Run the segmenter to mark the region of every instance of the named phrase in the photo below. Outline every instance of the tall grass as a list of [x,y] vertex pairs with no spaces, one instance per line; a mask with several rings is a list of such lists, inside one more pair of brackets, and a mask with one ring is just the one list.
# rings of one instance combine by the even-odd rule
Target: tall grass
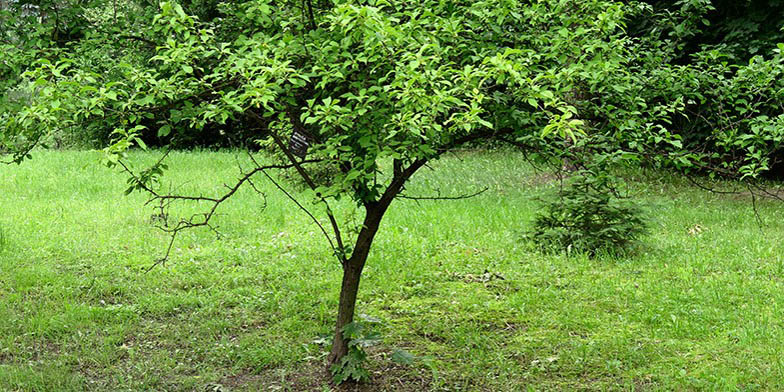
[[0,252],[4,251],[6,247],[6,238],[2,225],[0,225]]
[[[406,191],[409,195],[458,194],[490,187],[489,191],[473,199],[444,202],[399,200],[384,221],[361,284],[358,312],[381,322],[376,328],[385,337],[382,344],[370,350],[374,382],[364,390],[498,391],[537,390],[684,390],[784,390],[784,306],[784,218],[780,205],[766,200],[757,203],[763,225],[756,224],[750,199],[744,196],[720,196],[693,189],[673,178],[627,174],[654,219],[644,247],[628,258],[543,255],[519,240],[538,206],[533,197],[551,191],[554,185],[512,153],[465,153],[438,161],[417,175]],[[165,249],[168,237],[151,226],[151,210],[140,193],[122,197],[126,178],[96,164],[98,155],[88,152],[41,152],[22,166],[0,167],[0,223],[6,248],[0,252],[0,390],[43,391],[124,390],[329,390],[321,363],[327,351],[321,337],[332,332],[341,272],[315,226],[289,200],[261,178],[256,181],[264,197],[246,188],[220,209],[215,223],[220,236],[205,228],[185,233],[176,243],[169,263],[143,273]],[[181,192],[218,193],[226,182],[240,174],[236,164],[243,155],[226,152],[173,153],[167,179]],[[387,359],[399,347],[418,357],[413,365],[396,365]],[[357,220],[348,201],[336,207],[342,221]],[[178,206],[172,217],[198,212],[203,206]],[[133,154],[133,162],[153,162],[155,153]]]

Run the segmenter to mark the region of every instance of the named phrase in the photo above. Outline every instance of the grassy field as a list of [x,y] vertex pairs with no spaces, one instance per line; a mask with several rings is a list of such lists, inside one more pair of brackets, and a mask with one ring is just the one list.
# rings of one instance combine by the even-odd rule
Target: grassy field
[[[385,338],[369,351],[373,382],[342,389],[376,391],[667,390],[784,390],[784,208],[772,201],[758,202],[762,225],[755,222],[750,197],[711,195],[664,176],[631,178],[652,219],[652,229],[640,251],[626,258],[589,258],[539,254],[519,240],[538,205],[532,198],[552,190],[553,185],[511,153],[466,153],[442,160],[418,174],[408,192],[415,195],[437,187],[444,194],[490,187],[490,191],[470,200],[429,202],[397,201],[385,218],[362,281],[358,309]],[[164,251],[168,237],[154,228],[143,195],[122,196],[126,178],[97,164],[98,152],[41,152],[23,165],[0,168],[0,390],[23,391],[260,391],[329,391],[321,364],[328,348],[322,342],[332,329],[341,271],[314,225],[268,182],[257,180],[267,200],[246,189],[221,208],[217,221],[221,237],[206,229],[187,232],[176,243],[169,263],[143,273]],[[169,180],[186,192],[217,193],[224,182],[237,176],[238,153],[192,152],[172,154]],[[413,365],[394,364],[387,358],[399,347],[418,356]],[[155,154],[136,154],[133,161],[154,161]],[[176,210],[180,215],[198,210],[194,205]],[[341,205],[343,219],[352,219],[347,205]]]

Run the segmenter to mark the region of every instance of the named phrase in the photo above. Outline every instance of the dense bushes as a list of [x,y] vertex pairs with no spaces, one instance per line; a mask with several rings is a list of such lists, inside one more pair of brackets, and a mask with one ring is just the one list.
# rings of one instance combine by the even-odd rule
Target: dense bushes
[[[636,47],[630,52],[640,100],[648,104],[673,102],[671,113],[650,122],[650,110],[644,110],[639,117],[645,123],[653,123],[664,135],[655,138],[653,143],[637,150],[663,163],[677,168],[732,178],[755,178],[780,164],[784,102],[784,83],[781,78],[784,68],[782,57],[784,34],[784,3],[776,1],[677,0],[638,3],[637,11],[630,14],[632,22],[630,32]],[[646,135],[633,131],[625,140],[637,148]]]

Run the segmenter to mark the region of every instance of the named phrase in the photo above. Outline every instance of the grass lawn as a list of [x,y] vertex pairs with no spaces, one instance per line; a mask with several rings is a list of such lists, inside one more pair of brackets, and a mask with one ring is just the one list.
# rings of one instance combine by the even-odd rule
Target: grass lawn
[[[496,153],[466,153],[438,161],[417,175],[408,190],[411,195],[438,188],[445,195],[491,188],[477,198],[454,201],[396,201],[384,221],[361,282],[358,310],[384,336],[381,344],[370,349],[371,383],[339,389],[377,391],[661,390],[784,390],[784,208],[775,201],[757,201],[763,225],[756,223],[750,197],[711,195],[664,176],[631,179],[652,218],[651,231],[638,253],[625,258],[588,258],[538,254],[519,240],[538,206],[532,198],[554,187],[511,152]],[[154,210],[144,206],[144,195],[123,196],[125,177],[99,165],[97,152],[41,152],[21,166],[0,166],[0,390],[23,391],[209,391],[330,391],[322,366],[328,347],[321,343],[333,328],[341,271],[314,224],[260,175],[256,183],[267,199],[245,189],[220,208],[216,221],[221,237],[206,229],[187,232],[178,239],[168,264],[143,273],[166,248],[167,236],[152,226]],[[185,192],[212,194],[237,175],[242,154],[207,152],[173,153],[167,179]],[[409,366],[388,360],[396,349],[405,349],[418,359]],[[338,207],[342,219],[354,220],[348,202]],[[179,216],[199,211],[196,205],[172,211]],[[138,153],[132,160],[151,162],[158,156]]]

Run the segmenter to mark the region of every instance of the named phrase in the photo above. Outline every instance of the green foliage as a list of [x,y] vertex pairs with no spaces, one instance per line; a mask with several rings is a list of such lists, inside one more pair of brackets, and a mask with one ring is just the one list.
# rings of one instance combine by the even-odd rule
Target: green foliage
[[[751,0],[739,2],[694,0],[636,3],[637,10],[629,14],[632,28],[631,34],[636,40],[629,54],[631,68],[636,76],[627,83],[636,93],[627,101],[644,103],[639,110],[631,113],[633,122],[645,126],[625,133],[620,139],[625,148],[636,151],[655,164],[675,168],[683,172],[699,172],[717,176],[753,181],[780,165],[782,137],[779,131],[784,86],[781,76],[784,71],[780,42],[784,37],[781,3]],[[662,111],[652,104],[667,109]]]
[[390,360],[395,363],[403,365],[413,365],[417,359],[414,355],[407,351],[400,349],[396,349],[390,356]]
[[[80,50],[66,53],[57,64],[41,62],[27,75],[40,91],[34,106],[15,115],[5,134],[27,135],[23,140],[34,141],[54,130],[69,130],[87,122],[92,129],[105,129],[107,123],[130,128],[141,125],[159,137],[187,138],[211,129],[254,123],[254,127],[287,129],[303,127],[316,137],[311,153],[328,158],[325,164],[346,168],[321,194],[331,197],[347,191],[363,201],[379,196],[377,160],[391,158],[405,162],[431,158],[450,144],[493,129],[502,134],[515,129],[513,137],[527,136],[527,130],[539,128],[566,138],[581,133],[584,124],[564,97],[571,92],[571,76],[584,67],[599,67],[583,78],[589,81],[609,66],[590,59],[616,59],[611,40],[619,34],[623,12],[620,6],[592,0],[581,5],[565,7],[554,2],[531,5],[489,2],[472,4],[467,13],[461,8],[435,5],[422,14],[417,7],[390,7],[383,3],[360,6],[345,2],[322,10],[303,26],[299,9],[286,3],[275,5],[275,17],[271,19],[272,5],[242,2],[221,8],[226,19],[219,24],[189,16],[184,8],[174,3],[165,3],[147,30],[158,42],[156,53],[147,60],[143,50],[103,63],[99,73]],[[80,41],[79,47],[94,48],[108,41],[106,36],[97,36]],[[522,31],[519,26],[530,18],[539,28]],[[252,34],[239,29],[228,35],[228,26],[257,31]],[[592,26],[590,14],[599,18],[603,24]],[[56,106],[62,111],[54,114],[43,108]],[[566,53],[575,57],[566,64],[562,62]],[[495,29],[486,29],[486,23],[494,23]],[[568,25],[575,28],[574,32],[561,28]]]
[[[330,368],[333,377],[332,379],[335,384],[341,384],[347,381],[360,382],[368,381],[371,373],[367,370],[368,362],[367,348],[379,345],[383,338],[378,331],[381,321],[375,318],[360,314],[361,321],[355,321],[346,325],[343,329],[342,334],[348,341],[348,353]],[[418,358],[406,350],[396,349],[389,355],[388,360],[398,365],[411,366],[417,363]],[[428,361],[427,366],[433,366]]]
[[659,66],[640,70],[640,75],[645,75],[645,82],[653,87],[642,92],[643,101],[672,101],[677,103],[657,121],[651,122],[660,132],[652,133],[630,132],[627,138],[627,146],[649,156],[659,153],[655,158],[661,163],[685,171],[696,171],[740,179],[756,179],[780,163],[781,146],[784,141],[780,132],[784,85],[781,76],[784,72],[781,48],[776,48],[769,57],[755,56],[745,65],[730,64],[728,54],[715,50],[695,54],[694,64]]
[[769,54],[778,42],[784,41],[784,33],[781,29],[784,25],[784,4],[780,1],[758,0],[646,0],[637,4],[644,10],[630,25],[632,35],[652,38],[677,50],[671,54],[681,62],[690,62],[689,57],[697,53],[717,49],[729,54],[730,63],[741,64],[754,56]]
[[334,383],[339,384],[349,380],[356,382],[360,382],[369,380],[370,374],[366,368],[367,355],[365,348],[376,345],[381,341],[381,336],[371,328],[373,323],[357,322],[355,321],[344,326],[342,333],[345,339],[349,340],[348,347],[348,353],[337,362],[330,367]]
[[[18,31],[3,41],[10,61],[0,61],[11,81],[5,84],[0,115],[0,149],[12,162],[23,162],[37,145],[78,142],[103,146],[106,164],[133,171],[127,192],[159,186],[168,166],[161,160],[151,166],[133,166],[127,159],[129,151],[152,142],[174,147],[211,139],[215,134],[273,149],[276,162],[257,170],[292,169],[310,189],[299,206],[320,205],[330,221],[330,234],[312,214],[343,266],[351,259],[360,274],[382,216],[418,169],[463,146],[493,139],[511,143],[549,163],[578,153],[593,161],[635,161],[687,171],[705,171],[752,181],[776,165],[782,142],[782,47],[738,63],[728,47],[718,44],[689,47],[711,20],[705,17],[717,8],[708,0],[680,0],[656,7],[642,3],[605,0],[535,1],[482,0],[470,3],[374,1],[260,1],[221,3],[212,1],[164,2],[158,6],[132,2],[117,9],[115,3],[68,4],[65,40],[60,22],[48,20],[39,35],[29,21],[13,22]],[[602,166],[589,176],[580,178],[562,192],[560,206],[551,205],[541,219],[552,242],[591,252],[603,247],[621,246],[641,233],[635,213],[604,192],[608,185]],[[367,225],[354,222],[354,211],[343,214],[354,226],[343,231],[331,208],[346,199],[366,213]],[[307,159],[295,157],[287,143],[294,134],[308,135]],[[357,354],[341,377],[362,378]],[[19,53],[19,42],[36,42],[32,55]],[[227,198],[174,198],[219,203]],[[626,32],[637,19],[646,20],[633,33]],[[353,258],[355,248],[365,253]]]
[[642,211],[632,202],[620,198],[612,192],[611,180],[608,176],[587,172],[582,172],[569,179],[569,183],[560,189],[556,198],[544,203],[534,219],[531,228],[525,236],[542,250],[572,253],[587,253],[593,255],[606,252],[614,253],[623,252],[646,232],[647,225]]
[[[0,106],[0,145],[19,162],[35,144],[106,146],[117,127],[146,126],[140,139],[151,145],[245,145],[249,142],[272,143],[266,128],[276,129],[284,140],[295,126],[311,132],[317,141],[309,153],[325,160],[319,169],[326,197],[347,193],[366,200],[377,194],[378,160],[432,158],[433,152],[475,132],[516,130],[506,137],[542,148],[530,130],[542,130],[549,140],[599,134],[615,140],[616,147],[645,156],[654,164],[753,179],[778,166],[781,138],[777,133],[782,97],[781,21],[781,3],[751,0],[740,2],[697,0],[633,2],[586,0],[571,2],[545,1],[536,3],[483,1],[466,5],[434,3],[423,8],[384,2],[312,4],[310,12],[297,3],[187,1],[153,6],[145,2],[113,3],[97,0],[86,3],[46,3],[25,14],[15,2],[1,14],[9,28],[2,32]],[[46,9],[58,8],[59,22]],[[68,94],[53,95],[46,85]]]

